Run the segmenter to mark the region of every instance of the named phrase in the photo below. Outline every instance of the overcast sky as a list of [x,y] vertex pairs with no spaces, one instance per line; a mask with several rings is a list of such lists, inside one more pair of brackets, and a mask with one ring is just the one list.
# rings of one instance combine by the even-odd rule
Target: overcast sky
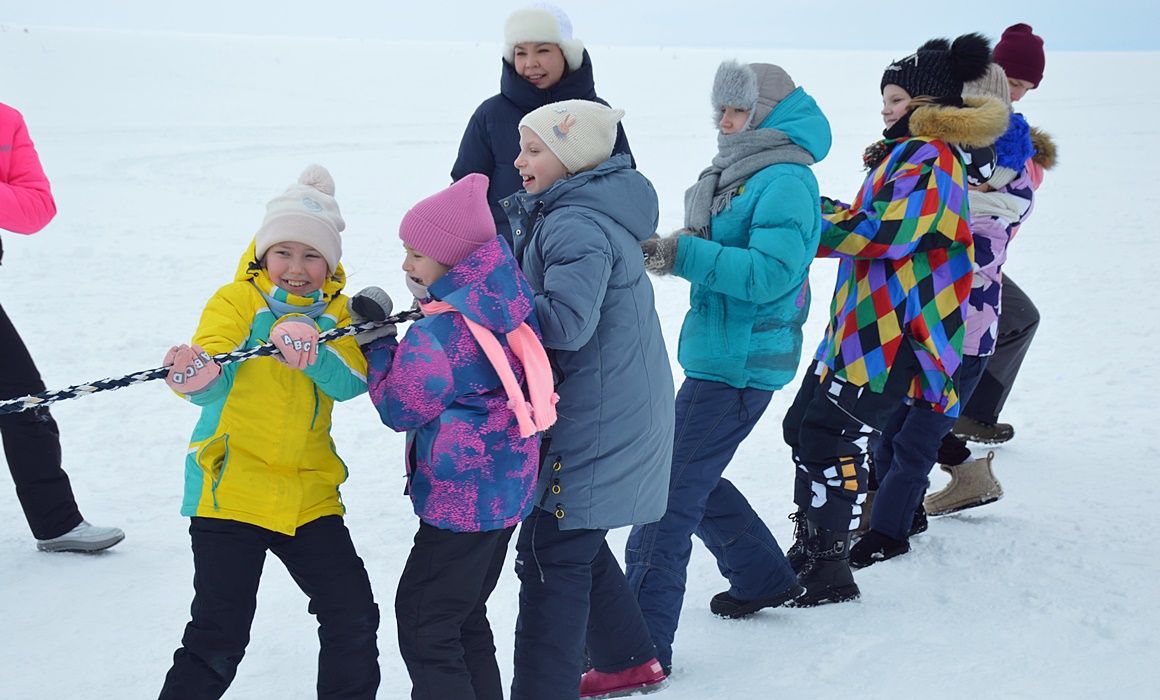
[[[1045,39],[1048,50],[1160,50],[1160,33],[1156,32],[1160,3],[1155,0],[993,0],[932,3],[887,0],[697,1],[566,0],[558,3],[572,18],[576,35],[588,44],[843,49],[910,49],[931,36],[951,36],[968,31],[980,31],[996,39],[1006,25],[1021,21],[1029,23]],[[504,19],[511,10],[531,3],[505,0],[163,0],[0,0],[0,25],[9,28],[48,26],[183,32],[428,40],[500,41]]]

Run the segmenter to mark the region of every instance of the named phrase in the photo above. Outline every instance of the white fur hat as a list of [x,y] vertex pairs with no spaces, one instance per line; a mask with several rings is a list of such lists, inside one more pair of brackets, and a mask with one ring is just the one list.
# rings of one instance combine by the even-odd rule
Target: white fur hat
[[617,136],[617,126],[625,111],[586,100],[565,100],[540,107],[524,116],[518,126],[530,128],[557,157],[569,173],[576,173],[593,168],[608,159],[612,154]]
[[314,248],[322,254],[331,272],[336,271],[341,255],[341,232],[346,228],[334,196],[335,183],[327,169],[319,165],[310,165],[305,169],[296,182],[268,203],[266,215],[255,237],[255,256],[260,261],[272,245],[284,242],[298,242]]
[[503,59],[514,64],[514,46],[524,42],[551,43],[559,45],[570,70],[574,71],[580,68],[583,62],[584,45],[582,41],[573,37],[572,24],[565,12],[557,6],[546,3],[537,3],[532,6],[514,11],[506,20],[504,31],[504,48]]

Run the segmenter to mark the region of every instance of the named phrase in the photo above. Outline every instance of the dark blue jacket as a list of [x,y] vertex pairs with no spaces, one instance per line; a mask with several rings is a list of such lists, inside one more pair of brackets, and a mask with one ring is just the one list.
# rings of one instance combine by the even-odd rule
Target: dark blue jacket
[[[502,67],[500,93],[484,101],[472,115],[461,141],[458,156],[451,172],[452,181],[457,181],[471,173],[481,173],[489,178],[488,198],[498,231],[511,245],[512,237],[507,217],[498,203],[500,199],[522,189],[522,182],[513,163],[519,152],[518,124],[525,115],[546,104],[571,99],[584,99],[607,105],[596,93],[590,56],[585,50],[582,66],[578,70],[567,72],[557,84],[547,90],[538,88],[518,74],[513,65],[501,59]],[[631,153],[623,127],[618,124],[618,134],[612,153]]]

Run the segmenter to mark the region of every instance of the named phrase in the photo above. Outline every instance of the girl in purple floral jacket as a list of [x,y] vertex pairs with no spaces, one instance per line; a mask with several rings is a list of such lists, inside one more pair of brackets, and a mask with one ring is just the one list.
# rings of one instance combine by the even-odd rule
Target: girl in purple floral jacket
[[[417,204],[405,216],[399,229],[406,251],[403,269],[426,317],[415,322],[401,341],[396,341],[393,325],[372,332],[377,339],[360,338],[367,358],[369,394],[385,425],[406,433],[407,488],[421,522],[399,584],[395,605],[401,652],[413,682],[413,697],[468,698],[503,698],[492,635],[486,616],[486,602],[497,581],[514,527],[531,509],[539,458],[539,433],[555,421],[551,371],[534,325],[533,293],[506,244],[497,235],[487,200],[488,178],[475,173]],[[354,312],[365,311],[382,290],[365,290],[353,301]],[[378,311],[389,313],[388,297]]]

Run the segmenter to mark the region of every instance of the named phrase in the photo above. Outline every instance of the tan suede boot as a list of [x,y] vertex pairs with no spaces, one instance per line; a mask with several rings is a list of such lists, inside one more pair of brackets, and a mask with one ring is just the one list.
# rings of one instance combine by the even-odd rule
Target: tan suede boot
[[970,461],[957,466],[939,465],[942,470],[951,475],[951,481],[944,489],[926,496],[924,506],[929,516],[942,515],[984,505],[999,500],[1003,495],[1002,487],[993,474],[992,468],[993,452],[989,452],[986,457]]

